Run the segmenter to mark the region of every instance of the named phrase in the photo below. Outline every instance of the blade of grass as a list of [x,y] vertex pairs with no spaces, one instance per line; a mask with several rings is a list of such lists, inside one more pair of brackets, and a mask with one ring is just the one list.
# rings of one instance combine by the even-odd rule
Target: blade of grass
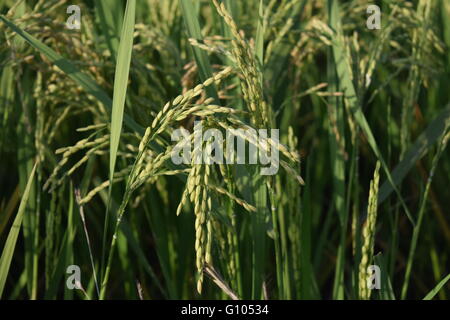
[[[343,119],[344,115],[344,108],[341,98],[337,97],[330,97],[329,115],[330,119],[329,134],[331,154],[331,165],[333,173],[333,181],[334,189],[333,193],[334,205],[338,214],[341,230],[339,247],[338,247],[335,276],[333,290],[333,297],[340,300],[344,299],[344,268],[348,213],[345,207],[345,166],[344,162],[345,142],[344,123]],[[337,92],[340,90],[339,83],[339,79],[336,70],[336,62],[334,59],[332,49],[329,53],[330,59],[328,69],[329,85],[331,92]],[[329,0],[328,5],[330,25],[335,30],[339,29],[339,19],[337,7],[338,2]]]
[[2,253],[0,260],[0,298],[1,298],[9,271],[17,240],[22,223],[24,214],[28,200],[31,188],[33,184],[35,174],[37,166],[35,163],[30,175],[22,198],[20,202],[19,209],[13,224],[9,233],[4,247]]
[[432,300],[436,295],[444,286],[450,279],[450,274],[448,274],[442,281],[438,283],[438,285],[427,294],[423,299],[424,300]]
[[[106,210],[103,238],[103,244],[102,257],[105,256],[106,248],[105,248],[108,231],[109,221],[109,207],[111,202],[111,198],[116,160],[122,128],[126,95],[127,90],[133,43],[133,39],[135,24],[136,4],[136,0],[128,0],[126,8],[124,22],[122,28],[117,58],[117,62],[115,74],[111,122],[110,147],[109,176],[110,183],[109,186],[107,212]],[[106,280],[102,285],[100,299],[103,299],[105,294]],[[102,267],[105,260],[102,258]],[[113,248],[110,248],[111,252],[112,255]]]
[[[70,194],[69,201],[69,207],[67,219],[67,231],[68,235],[67,239],[66,258],[66,265],[74,265],[74,254],[73,245],[76,234],[76,229],[73,222],[74,210],[74,193],[73,186],[71,183],[69,190]],[[73,300],[74,294],[73,290],[71,290],[65,286],[64,299],[67,300]]]
[[[264,279],[265,267],[266,235],[266,218],[270,215],[267,204],[268,198],[266,185],[262,176],[256,170],[253,174],[252,180],[253,190],[255,194],[255,206],[257,210],[251,217],[252,223],[253,239],[253,249],[252,253],[253,257],[252,290],[252,299],[262,299],[262,288]],[[256,48],[255,56],[258,63],[259,63],[261,83],[263,78],[264,44],[264,39],[265,27],[262,23],[264,8],[263,1],[260,1],[259,14],[257,21]],[[282,274],[282,267],[277,271]],[[276,206],[273,202],[271,205]]]
[[[39,240],[39,202],[40,192],[38,192],[37,186],[39,179],[39,170],[36,178],[33,182],[28,197],[28,204],[22,222],[23,228],[25,267],[28,279],[27,284],[27,288],[31,300],[37,299],[38,276]],[[22,89],[17,88],[20,103],[24,106],[17,132],[21,138],[18,142],[18,168],[20,187],[24,192],[28,180],[33,168],[36,155],[36,150],[34,145],[35,139],[34,129],[36,128],[31,120],[29,107],[31,106],[32,100],[29,89],[32,82],[28,73],[22,75],[22,79],[26,79],[20,85]]]
[[19,202],[20,197],[20,193],[19,186],[18,184],[14,192],[9,200],[7,205],[3,212],[3,213],[0,219],[0,237],[3,233],[3,232],[7,225],[11,216],[12,216],[14,210]]
[[444,150],[450,137],[450,134],[443,134],[442,136],[440,145],[438,146],[438,150],[435,156],[434,156],[426,186],[422,198],[419,209],[417,221],[416,225],[414,227],[410,247],[406,268],[405,274],[405,278],[403,284],[401,294],[401,300],[405,299],[408,291],[409,281],[411,273],[418,241],[421,228],[425,214],[425,209],[427,202],[432,180],[439,161]]
[[126,95],[127,91],[130,66],[133,42],[133,37],[135,22],[136,0],[129,0],[127,3],[123,27],[121,33],[120,44],[119,44],[117,60],[114,83],[114,92],[112,106],[111,127],[109,171],[110,177],[110,190],[112,187],[118,148],[123,124],[123,119]]
[[[97,274],[93,257],[92,248],[87,228],[85,216],[84,212],[84,208],[80,203],[80,191],[79,189],[75,189],[74,193],[76,198],[76,201],[78,205],[78,209],[81,220],[83,226],[84,234],[86,239],[86,243],[88,248],[90,261],[93,274],[93,277],[97,294],[99,296],[100,296],[100,292],[99,288],[96,274]],[[69,246],[72,240],[69,236]],[[72,196],[72,191],[71,193],[71,198]],[[73,208],[71,206],[72,210],[73,212]]]

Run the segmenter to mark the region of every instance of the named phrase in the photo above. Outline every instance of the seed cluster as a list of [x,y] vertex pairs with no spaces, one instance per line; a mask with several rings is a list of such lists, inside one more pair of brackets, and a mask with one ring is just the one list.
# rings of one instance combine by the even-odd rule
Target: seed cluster
[[378,194],[379,176],[380,162],[377,163],[373,179],[370,184],[369,201],[367,211],[367,217],[362,234],[363,238],[362,255],[359,267],[359,281],[360,299],[366,300],[370,299],[371,291],[368,287],[368,274],[367,269],[370,264],[373,254],[374,249],[375,229],[377,217],[377,208]]

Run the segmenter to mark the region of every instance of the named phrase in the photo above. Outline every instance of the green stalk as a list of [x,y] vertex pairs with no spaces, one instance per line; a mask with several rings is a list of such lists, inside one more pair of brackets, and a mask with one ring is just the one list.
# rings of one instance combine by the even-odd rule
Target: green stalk
[[406,266],[405,276],[402,288],[401,295],[401,299],[404,300],[407,295],[409,283],[416,249],[421,228],[425,213],[425,209],[432,181],[437,165],[450,137],[450,134],[448,134],[443,136],[437,152],[433,159],[429,176],[420,206],[418,214],[417,222],[413,230],[413,231],[408,258]]
[[120,41],[118,51],[114,83],[114,93],[112,105],[111,124],[110,147],[109,176],[109,181],[108,202],[106,210],[105,217],[102,246],[102,267],[104,264],[104,259],[106,252],[105,246],[109,228],[109,211],[112,195],[113,179],[120,138],[122,129],[125,104],[132,53],[134,28],[135,26],[136,0],[128,0],[126,8],[124,22],[122,28]]
[[[341,231],[336,263],[337,265],[335,275],[333,290],[333,297],[340,300],[344,299],[344,269],[345,257],[346,239],[348,219],[348,212],[345,206],[345,167],[344,163],[345,141],[344,125],[343,118],[343,105],[341,99],[337,97],[330,98],[330,120],[329,131],[331,155],[331,165],[333,173],[334,197],[334,205],[338,214]],[[329,67],[328,65],[330,91],[340,91],[339,79],[336,70],[336,63],[333,57],[331,48],[329,51]],[[338,1],[328,0],[328,9],[330,25],[334,30],[340,29],[340,22],[338,12]]]

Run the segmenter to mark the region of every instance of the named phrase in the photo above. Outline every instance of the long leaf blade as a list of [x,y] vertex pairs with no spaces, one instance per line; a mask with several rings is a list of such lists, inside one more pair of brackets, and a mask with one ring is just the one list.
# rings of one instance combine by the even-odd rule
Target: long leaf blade
[[448,274],[444,279],[439,282],[437,286],[433,289],[425,296],[423,300],[430,300],[434,298],[434,297],[442,288],[450,279],[450,274]]
[[18,212],[10,231],[4,248],[0,260],[0,298],[1,298],[9,271],[15,247],[19,233],[22,223],[23,217],[28,200],[31,188],[33,182],[37,164],[35,164],[32,170],[29,178],[19,207]]
[[116,70],[115,75],[111,122],[110,149],[110,175],[111,185],[114,172],[117,154],[123,122],[124,110],[131,59],[133,40],[133,36],[135,24],[135,18],[136,0],[129,0],[127,4],[118,52]]

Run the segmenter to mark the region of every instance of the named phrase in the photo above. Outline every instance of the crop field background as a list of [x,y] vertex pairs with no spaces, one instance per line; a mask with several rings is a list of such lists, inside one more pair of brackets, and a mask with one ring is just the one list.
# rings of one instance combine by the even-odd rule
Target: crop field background
[[[443,299],[450,299],[450,151],[446,148],[450,135],[450,0],[127,0],[0,0],[0,299]],[[194,160],[178,164],[171,158],[177,145],[172,134],[181,127],[191,142],[199,125],[223,134],[233,129],[267,129],[270,136],[257,142],[251,133],[240,138],[250,147],[247,160],[270,149],[269,155],[279,155],[277,174],[261,175],[264,163],[199,163]],[[201,145],[211,156],[232,151],[222,140],[203,139]],[[381,11],[379,27],[369,27],[377,22],[373,4]],[[279,143],[270,137],[271,130],[279,130]]]

